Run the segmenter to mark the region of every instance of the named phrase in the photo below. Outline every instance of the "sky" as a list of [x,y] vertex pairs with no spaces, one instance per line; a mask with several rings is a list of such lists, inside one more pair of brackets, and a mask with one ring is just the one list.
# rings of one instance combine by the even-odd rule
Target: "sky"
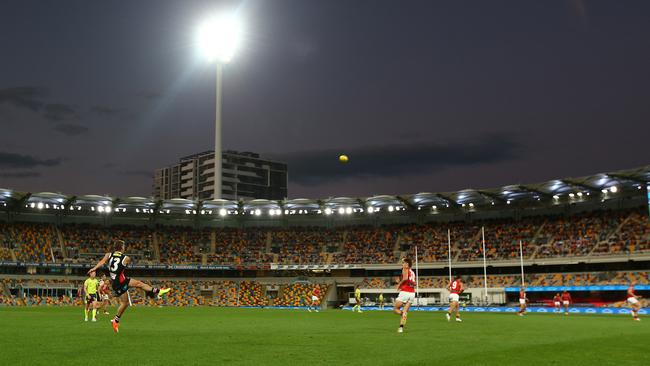
[[[60,1],[6,0],[0,7],[0,187],[21,191],[122,196],[151,196],[154,169],[177,162],[180,157],[212,149],[214,142],[215,66],[201,58],[196,46],[197,27],[210,15],[225,11],[236,12],[244,24],[243,42],[231,63],[225,65],[223,83],[223,148],[254,152],[289,163],[289,198],[315,198],[450,191],[544,181],[650,165],[647,142],[650,130],[650,1],[613,1],[550,0],[546,1],[318,0],[173,1],[169,0],[97,1],[72,0]],[[338,163],[338,154],[348,154],[348,164]]]

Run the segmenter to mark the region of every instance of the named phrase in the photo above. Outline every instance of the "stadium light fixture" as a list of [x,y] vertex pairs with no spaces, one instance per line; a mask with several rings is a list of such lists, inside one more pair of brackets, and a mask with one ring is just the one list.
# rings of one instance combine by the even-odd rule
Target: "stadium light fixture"
[[559,198],[559,195],[555,194],[557,195],[553,195],[553,199],[558,200],[559,200],[560,196]]
[[607,189],[603,189],[600,191],[604,194],[607,194],[608,192],[608,190]]
[[469,203],[469,207],[473,208],[474,207],[474,203]]
[[331,215],[333,211],[332,210],[331,208],[326,208],[324,211],[326,215]]
[[393,212],[394,210],[394,208],[391,204],[389,207],[388,205],[388,210],[389,212]]
[[371,214],[374,212],[374,208],[372,207],[368,207],[367,211],[370,215]]
[[583,193],[582,192],[578,192],[577,195],[578,197],[582,197],[583,195]]
[[346,215],[347,214],[351,214],[353,213],[353,209],[351,207],[347,207],[345,210]]
[[214,182],[213,199],[220,199],[222,195],[222,157],[221,153],[222,147],[221,142],[222,90],[222,82],[223,64],[230,62],[242,39],[242,24],[239,18],[234,14],[222,14],[211,18],[204,22],[199,28],[197,36],[197,44],[200,51],[204,58],[210,62],[216,62],[216,104],[215,123],[214,170]]
[[108,213],[110,213],[112,210],[111,206],[106,206],[105,208],[105,212]]
[[617,186],[611,186],[609,190],[610,190],[611,193],[617,193],[618,189]]
[[37,207],[39,210],[42,209],[43,209],[44,205],[42,202],[38,202]]
[[255,209],[254,211],[254,215],[256,216],[260,216],[261,214],[261,210],[259,209]]
[[432,208],[433,210],[437,210],[437,206],[435,205],[433,205]]
[[573,193],[569,193],[569,197],[573,199],[575,196],[575,194]]

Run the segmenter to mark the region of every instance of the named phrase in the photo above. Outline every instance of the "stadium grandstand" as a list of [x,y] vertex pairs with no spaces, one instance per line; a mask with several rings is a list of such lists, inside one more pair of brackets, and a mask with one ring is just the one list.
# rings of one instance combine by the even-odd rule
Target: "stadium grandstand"
[[566,288],[575,293],[576,306],[621,307],[628,284],[637,283],[639,293],[648,293],[650,265],[650,227],[648,223],[648,189],[650,167],[576,178],[558,179],[534,185],[511,185],[495,189],[359,198],[349,198],[231,201],[153,200],[139,197],[73,196],[56,193],[24,193],[0,188],[0,305],[79,305],[78,290],[89,267],[97,262],[115,239],[125,240],[128,254],[134,259],[129,272],[153,283],[178,289],[171,296],[158,300],[148,300],[136,291],[133,298],[135,304],[178,306],[305,306],[316,285],[324,291],[322,306],[337,307],[351,302],[353,288],[358,285],[369,306],[383,293],[390,300],[396,296],[395,279],[400,273],[399,259],[418,253],[419,305],[446,305],[449,267],[466,282],[465,303],[471,305],[510,305],[516,302],[516,292],[521,283],[521,268],[534,305],[548,306],[554,293]]

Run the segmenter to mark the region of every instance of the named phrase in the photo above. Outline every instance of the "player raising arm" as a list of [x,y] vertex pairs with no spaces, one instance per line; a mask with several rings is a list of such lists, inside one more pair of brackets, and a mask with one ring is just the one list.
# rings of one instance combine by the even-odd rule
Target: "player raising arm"
[[449,284],[448,289],[450,292],[449,299],[450,305],[448,311],[446,315],[447,320],[450,321],[452,312],[456,312],[455,319],[458,322],[462,322],[460,317],[459,306],[459,295],[463,292],[464,288],[460,276],[456,276],[456,278]]
[[414,272],[411,268],[412,262],[410,258],[404,258],[402,261],[402,273],[401,280],[397,286],[399,293],[394,305],[394,313],[401,316],[398,332],[402,333],[405,324],[407,320],[408,311],[415,297],[416,276]]
[[635,283],[631,283],[627,291],[627,297],[626,302],[632,307],[632,311],[633,319],[636,321],[640,321],[639,317],[638,316],[638,311],[640,310],[641,306],[640,302],[637,300],[642,297],[641,296],[635,295],[634,290]]
[[165,288],[159,289],[134,279],[129,279],[125,274],[125,270],[130,262],[130,258],[124,254],[125,248],[125,242],[121,240],[117,240],[114,246],[114,251],[110,253],[106,253],[104,257],[92,268],[88,272],[94,272],[103,266],[107,263],[111,281],[112,288],[115,296],[119,299],[119,305],[116,316],[111,322],[115,333],[119,332],[119,322],[122,315],[129,305],[128,290],[131,287],[139,288],[143,290],[147,296],[152,298],[157,296],[159,298],[170,291],[170,288]]

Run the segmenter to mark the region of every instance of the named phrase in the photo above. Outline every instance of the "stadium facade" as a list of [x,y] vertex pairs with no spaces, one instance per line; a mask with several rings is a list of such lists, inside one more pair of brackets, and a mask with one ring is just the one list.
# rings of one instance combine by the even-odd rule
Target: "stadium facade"
[[[223,151],[222,156],[222,198],[234,200],[243,199],[259,199],[282,200],[288,196],[288,169],[285,163],[264,159],[259,154],[251,152]],[[214,182],[214,151],[206,151],[181,158],[177,164],[158,169],[154,172],[153,197],[157,199],[165,199],[180,198],[198,200],[204,200],[213,198]]]

